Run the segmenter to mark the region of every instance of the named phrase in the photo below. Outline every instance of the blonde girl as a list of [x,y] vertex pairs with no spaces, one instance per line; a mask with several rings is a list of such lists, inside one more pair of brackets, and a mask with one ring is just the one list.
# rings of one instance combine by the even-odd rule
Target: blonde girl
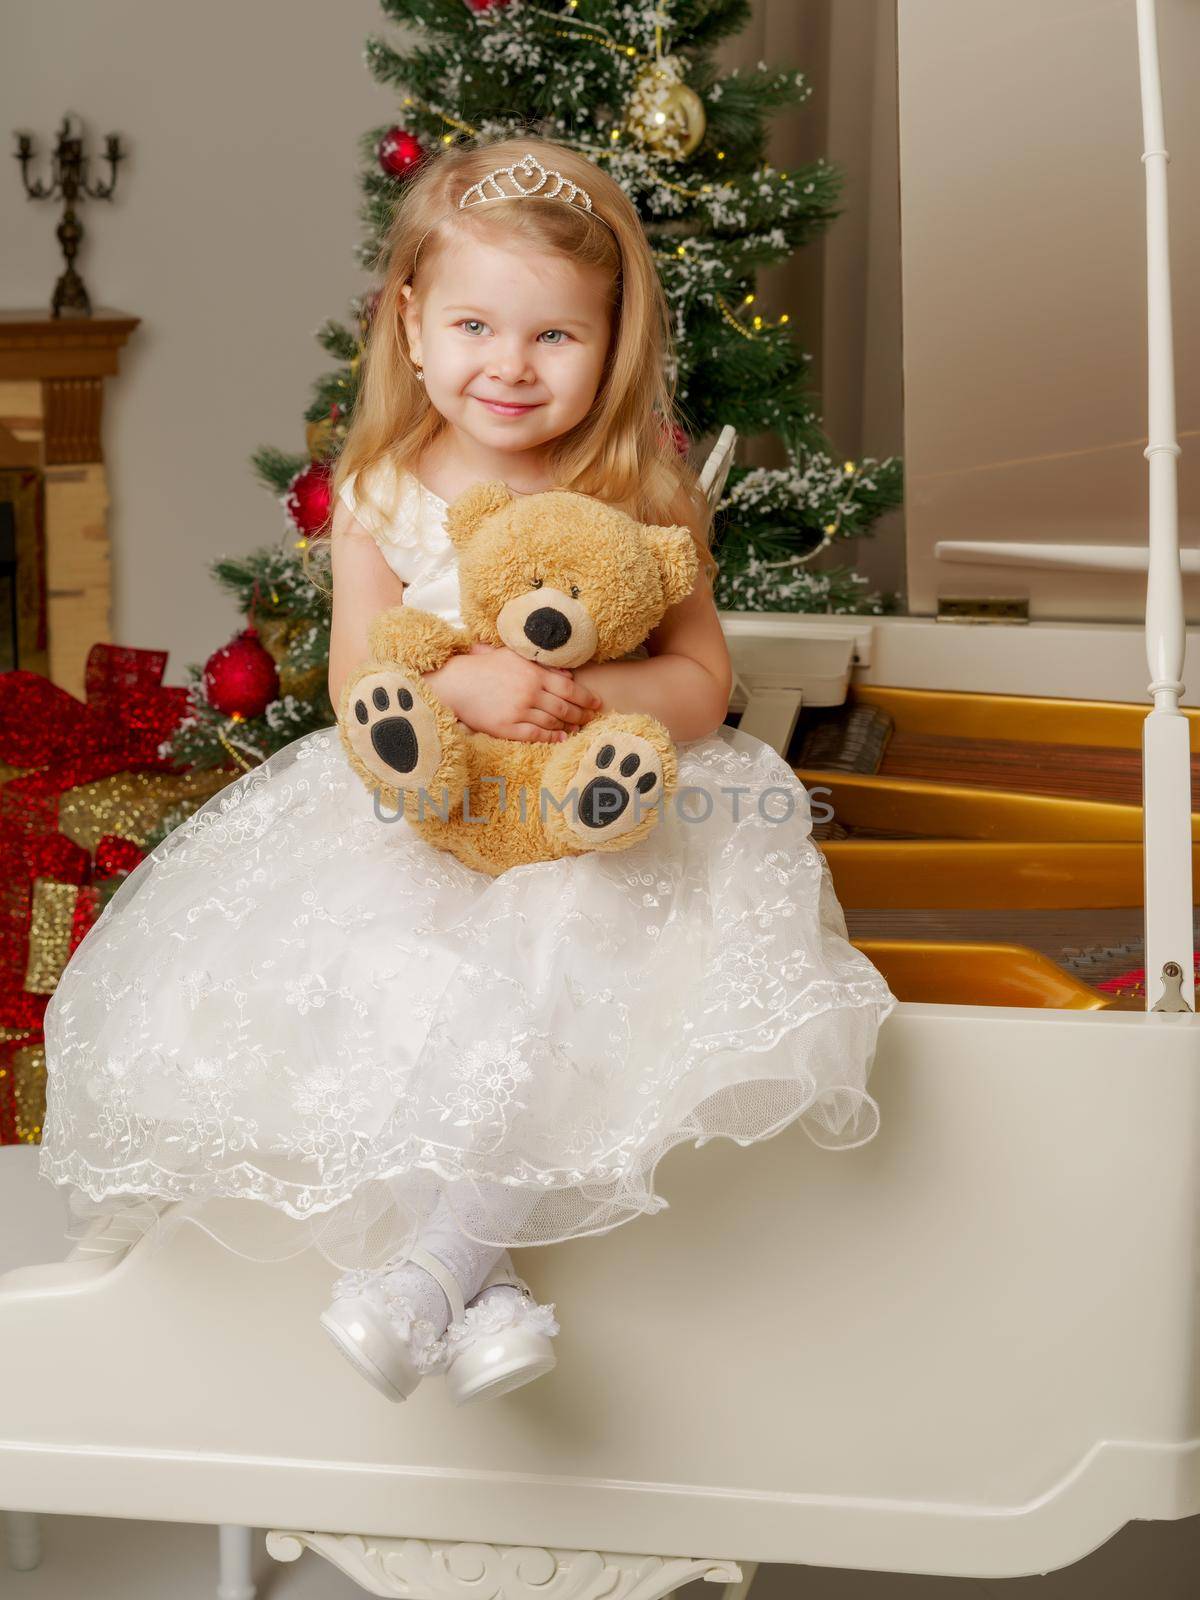
[[444,528],[450,503],[477,482],[503,481],[515,495],[563,486],[617,505],[646,522],[688,526],[703,556],[699,579],[632,658],[560,672],[481,645],[425,679],[466,726],[509,739],[561,740],[601,709],[653,714],[677,741],[679,789],[654,832],[623,852],[589,852],[485,876],[430,846],[401,818],[383,818],[348,765],[335,727],[301,737],[213,798],[131,874],[66,969],[45,1016],[50,1086],[40,1171],[70,1188],[81,1217],[143,1197],[160,1241],[185,1219],[254,1260],[276,1260],[311,1245],[340,1270],[320,1324],[362,1377],[393,1402],[439,1374],[457,1403],[506,1392],[554,1368],[555,1305],[537,1301],[507,1251],[602,1233],[668,1205],[653,1184],[658,1160],[680,1140],[770,1138],[796,1120],[819,1145],[852,1149],[876,1133],[879,1107],[866,1089],[879,1024],[896,1003],[874,966],[849,944],[802,785],[773,748],[725,723],[731,667],[712,597],[708,510],[675,446],[669,318],[650,247],[631,201],[600,167],[560,144],[531,137],[447,149],[408,185],[390,231],[357,403],[335,473],[330,695],[366,656],[370,620],[393,604],[416,605],[460,624],[455,549]]

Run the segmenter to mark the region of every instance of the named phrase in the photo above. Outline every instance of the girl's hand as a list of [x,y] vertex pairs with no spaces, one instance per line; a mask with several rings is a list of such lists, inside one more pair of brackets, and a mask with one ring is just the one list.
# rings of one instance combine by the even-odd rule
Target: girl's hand
[[468,728],[497,737],[538,742],[560,741],[595,716],[604,703],[576,681],[569,670],[540,666],[504,646],[496,648],[475,641],[469,653],[453,656],[440,670],[422,675],[436,694]]

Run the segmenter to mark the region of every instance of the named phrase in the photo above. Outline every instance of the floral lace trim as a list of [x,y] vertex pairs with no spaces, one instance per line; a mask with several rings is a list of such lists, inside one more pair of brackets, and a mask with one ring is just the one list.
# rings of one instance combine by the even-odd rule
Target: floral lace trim
[[[658,1115],[666,1099],[665,1091],[648,1106],[631,1134],[626,1133],[620,1144],[606,1146],[585,1166],[536,1166],[529,1161],[515,1160],[510,1168],[481,1164],[477,1155],[423,1136],[407,1138],[343,1174],[336,1182],[305,1184],[277,1178],[251,1162],[182,1174],[151,1159],[126,1162],[120,1172],[125,1181],[115,1181],[112,1164],[90,1163],[78,1150],[59,1157],[55,1148],[65,1140],[56,1121],[57,1109],[47,1112],[49,1134],[44,1130],[38,1158],[38,1174],[57,1184],[71,1183],[96,1200],[118,1193],[153,1193],[176,1199],[250,1195],[300,1221],[341,1204],[350,1188],[421,1168],[449,1182],[475,1178],[517,1185],[537,1185],[547,1189],[590,1181],[606,1181],[640,1175],[645,1166],[645,1147],[664,1124]],[[806,1093],[804,1103],[788,1112],[787,1121],[797,1120],[846,1094],[878,1113],[878,1104],[868,1091],[852,1084],[818,1084],[810,1072],[799,1070],[792,1075],[796,1086]],[[753,1035],[737,1041],[742,1055],[765,1053],[800,1026],[839,1008],[832,1002],[801,1017],[784,1014],[778,1022],[760,1024]],[[883,1004],[870,996],[842,1003],[845,1010],[876,1007],[878,1027],[896,1008],[894,996]],[[674,1144],[695,1139],[692,1129],[674,1129],[659,1158]],[[741,1145],[767,1136],[756,1132],[749,1141],[721,1133],[702,1137],[731,1137]],[[651,1209],[666,1209],[662,1202]]]
[[551,1338],[561,1330],[554,1313],[554,1303],[540,1304],[518,1290],[503,1295],[489,1294],[487,1298],[467,1306],[462,1321],[450,1323],[444,1335],[444,1342],[449,1353],[453,1354],[466,1347],[480,1337],[494,1334],[510,1327],[523,1326]]

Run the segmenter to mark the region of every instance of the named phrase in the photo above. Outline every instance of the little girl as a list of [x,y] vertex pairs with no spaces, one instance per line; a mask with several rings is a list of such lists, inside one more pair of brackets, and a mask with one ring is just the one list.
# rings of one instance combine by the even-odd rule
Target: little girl
[[850,1149],[875,1135],[879,1108],[866,1088],[880,1024],[896,1003],[880,974],[851,944],[823,855],[812,843],[808,794],[773,748],[725,724],[731,669],[711,591],[707,508],[674,447],[668,311],[648,242],[631,201],[608,175],[567,147],[530,137],[440,152],[410,181],[392,226],[358,401],[336,470],[329,688],[335,707],[349,673],[365,660],[371,618],[403,600],[460,624],[455,550],[444,528],[448,503],[477,481],[503,480],[518,494],[562,485],[619,506],[646,522],[687,525],[703,559],[700,579],[634,656],[565,673],[483,645],[424,676],[464,725],[507,739],[563,740],[602,709],[652,714],[678,746],[678,789],[655,830],[631,848],[523,865],[494,878],[466,867],[376,804],[348,764],[336,727],[303,736],[210,799],[132,872],[74,954],[45,1013],[49,1092],[39,1171],[70,1190],[77,1218],[141,1204],[159,1241],[186,1219],[253,1260],[279,1259],[313,1245],[339,1270],[321,1325],[372,1385],[399,1401],[426,1375],[443,1372],[456,1402],[516,1387],[553,1366],[554,1306],[536,1304],[506,1250],[605,1232],[668,1203],[654,1191],[657,1162],[680,1140],[765,1140],[797,1120],[819,1146]]

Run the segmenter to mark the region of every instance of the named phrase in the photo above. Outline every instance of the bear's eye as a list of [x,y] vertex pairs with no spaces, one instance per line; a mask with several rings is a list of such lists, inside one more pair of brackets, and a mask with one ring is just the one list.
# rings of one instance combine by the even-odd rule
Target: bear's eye
[[532,580],[532,588],[540,588],[545,580],[539,577]]
[[572,598],[578,597],[580,591],[577,585],[572,585],[570,589],[570,594]]

